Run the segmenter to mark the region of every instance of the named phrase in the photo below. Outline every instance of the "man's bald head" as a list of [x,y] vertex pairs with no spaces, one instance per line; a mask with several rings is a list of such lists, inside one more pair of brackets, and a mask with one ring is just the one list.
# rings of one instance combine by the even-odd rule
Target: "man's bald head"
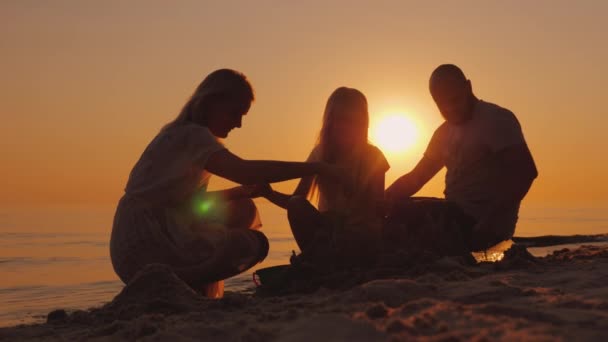
[[458,81],[463,83],[467,81],[466,77],[461,69],[455,65],[451,64],[443,64],[436,68],[431,75],[430,80],[430,84],[438,82],[444,82],[447,80],[454,81]]
[[443,64],[436,68],[431,75],[429,82],[429,87],[431,94],[444,118],[449,122],[458,124],[469,119],[476,99],[472,92],[471,82],[466,77],[460,68],[452,64]]

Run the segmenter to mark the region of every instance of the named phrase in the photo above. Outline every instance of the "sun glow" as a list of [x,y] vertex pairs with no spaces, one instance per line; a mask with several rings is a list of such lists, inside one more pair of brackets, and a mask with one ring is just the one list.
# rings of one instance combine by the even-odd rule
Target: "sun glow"
[[371,139],[373,143],[377,145],[380,149],[386,153],[397,154],[406,152],[415,146],[419,137],[419,131],[417,125],[409,118],[403,114],[396,113],[383,116],[379,118],[372,124],[371,131]]

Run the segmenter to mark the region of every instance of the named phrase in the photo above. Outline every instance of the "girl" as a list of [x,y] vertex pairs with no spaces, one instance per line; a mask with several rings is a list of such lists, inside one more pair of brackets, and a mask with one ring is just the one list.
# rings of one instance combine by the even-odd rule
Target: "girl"
[[[131,172],[125,190],[116,210],[110,244],[110,250],[113,267],[120,279],[127,284],[146,264],[159,263],[169,265],[178,276],[195,289],[202,289],[207,296],[218,297],[224,292],[222,280],[244,271],[264,259],[268,250],[268,242],[265,235],[255,229],[261,226],[257,210],[251,198],[259,196],[265,187],[252,185],[318,175],[331,178],[336,172],[326,164],[319,161],[302,163],[291,162],[244,160],[228,151],[217,139],[227,137],[232,129],[241,127],[242,117],[247,113],[254,98],[252,87],[244,75],[233,70],[223,69],[209,74],[198,87],[177,118],[163,128],[147,147]],[[215,192],[205,191],[212,173],[246,186]]]
[[[289,222],[296,241],[304,255],[331,253],[338,258],[337,262],[361,262],[375,253],[380,242],[383,213],[381,206],[384,196],[385,173],[389,168],[388,162],[380,150],[368,142],[368,133],[369,119],[367,100],[361,92],[353,88],[340,87],[332,93],[326,104],[322,126],[317,145],[313,149],[308,158],[308,162],[327,162],[335,165],[342,170],[340,183],[323,175],[312,175],[302,178],[292,196],[288,196],[274,191],[264,197],[279,206],[287,209]],[[306,199],[307,195],[309,199],[316,195],[318,202],[318,210]]]

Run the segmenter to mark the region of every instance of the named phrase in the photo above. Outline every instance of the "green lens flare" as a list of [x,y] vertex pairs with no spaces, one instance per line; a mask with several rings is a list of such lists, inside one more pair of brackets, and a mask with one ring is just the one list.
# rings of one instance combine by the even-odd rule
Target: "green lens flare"
[[226,217],[226,206],[223,201],[215,196],[210,196],[202,197],[202,196],[193,200],[191,209],[194,215],[201,219],[205,219],[216,220],[219,222],[224,222],[224,218]]
[[199,207],[202,213],[206,213],[210,210],[212,206],[212,202],[210,201],[205,201],[201,203]]

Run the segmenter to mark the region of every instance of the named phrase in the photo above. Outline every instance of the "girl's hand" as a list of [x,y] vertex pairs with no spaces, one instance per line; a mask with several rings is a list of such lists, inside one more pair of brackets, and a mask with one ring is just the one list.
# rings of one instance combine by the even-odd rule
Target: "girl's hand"
[[247,197],[250,198],[265,197],[269,195],[273,192],[273,190],[270,185],[266,183],[265,183],[260,184],[248,185],[243,185],[242,187],[245,192]]

